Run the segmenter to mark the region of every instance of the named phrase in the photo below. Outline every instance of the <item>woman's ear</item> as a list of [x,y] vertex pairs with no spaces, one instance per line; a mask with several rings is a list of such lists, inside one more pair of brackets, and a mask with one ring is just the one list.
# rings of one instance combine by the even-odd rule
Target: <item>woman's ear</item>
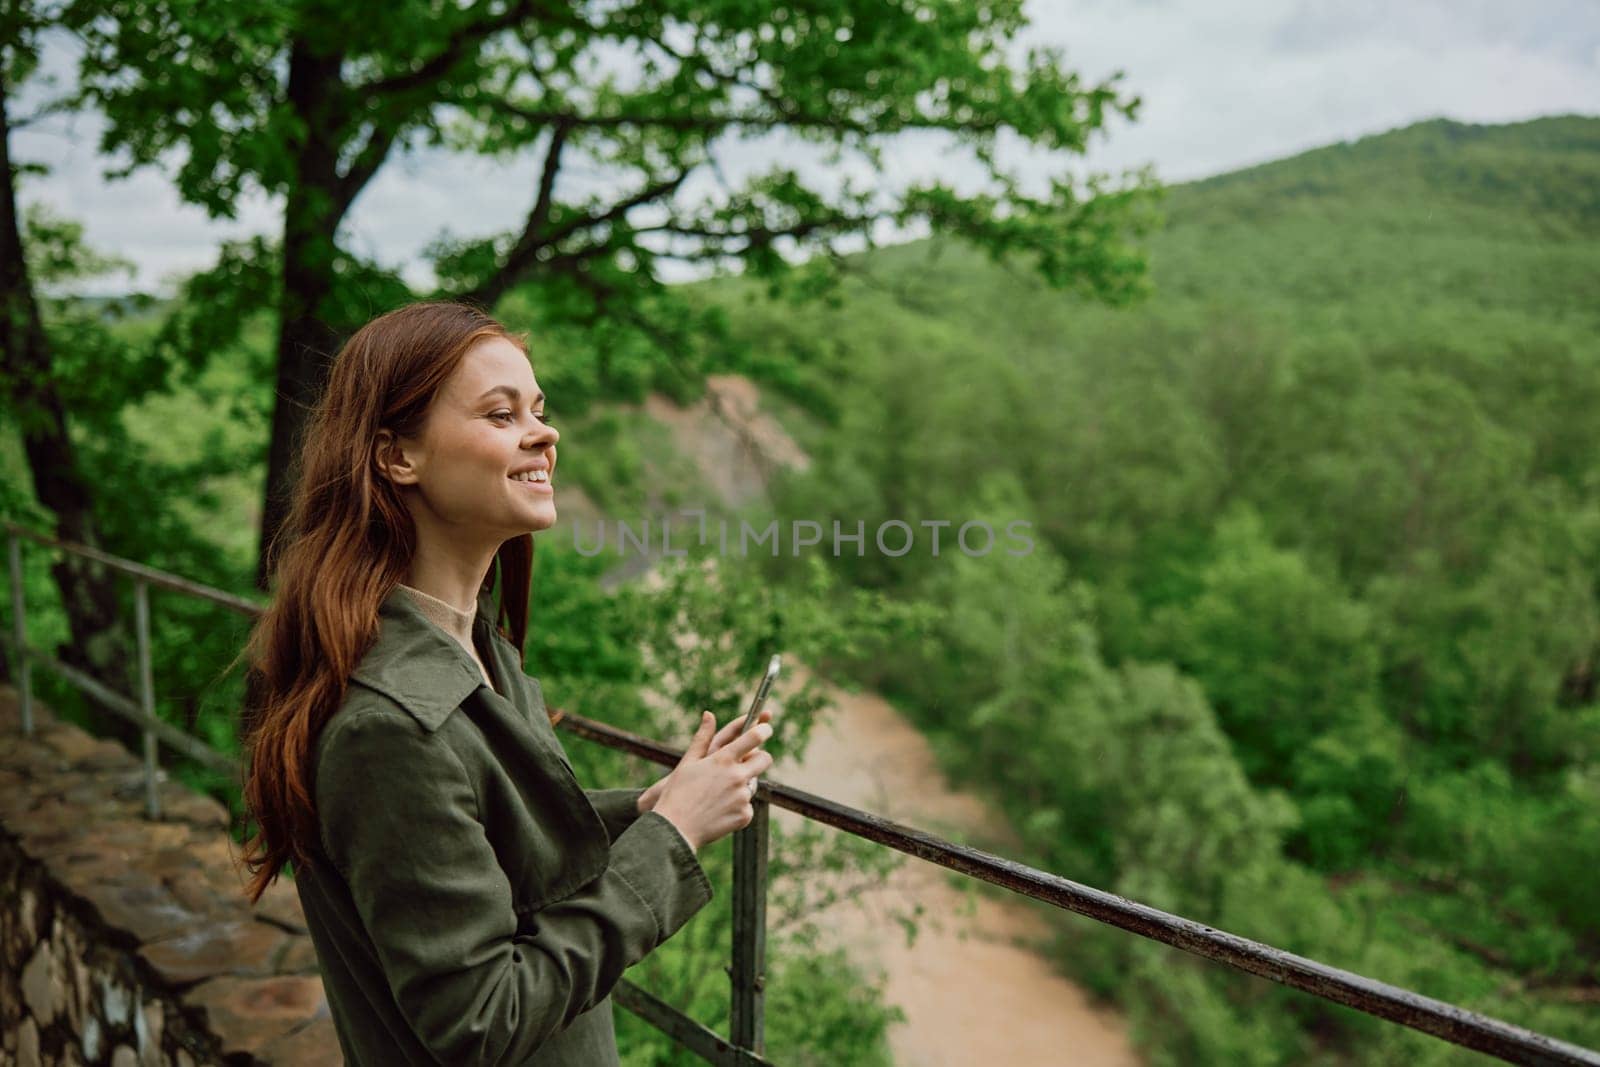
[[380,428],[374,441],[373,452],[373,464],[378,475],[397,485],[415,484],[418,479],[413,458],[407,454],[404,443],[390,430]]

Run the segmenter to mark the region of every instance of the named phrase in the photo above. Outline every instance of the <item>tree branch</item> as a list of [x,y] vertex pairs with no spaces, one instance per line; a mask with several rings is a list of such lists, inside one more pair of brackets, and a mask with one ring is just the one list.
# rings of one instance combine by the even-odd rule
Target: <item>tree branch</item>
[[[733,114],[729,115],[637,112],[602,115],[586,115],[576,111],[523,106],[503,99],[485,100],[470,100],[471,106],[487,106],[504,114],[522,119],[535,126],[559,123],[598,129],[607,129],[625,126],[637,126],[680,131],[697,131],[717,132],[736,127],[745,127],[768,130],[784,127],[822,128],[866,134],[873,132],[867,125],[836,116],[811,116],[795,114],[791,117],[753,114]],[[467,100],[452,100],[459,106],[467,106]]]
[[553,17],[552,13],[533,0],[518,0],[499,15],[461,27],[446,43],[442,50],[415,70],[351,87],[351,92],[356,98],[369,100],[406,93],[425,86],[441,77],[489,36],[514,26],[526,18],[536,14]]
[[13,117],[8,122],[10,130],[14,132],[25,129],[58,114],[63,114],[69,112],[72,106],[72,100],[67,96],[41,104],[37,110],[25,116]]
[[560,158],[571,131],[571,124],[559,123],[554,128],[542,170],[537,197],[518,243],[518,248],[534,243],[548,222],[552,207],[553,189],[560,164]]
[[575,219],[554,230],[549,236],[548,243],[556,243],[580,231],[620,219],[630,210],[674,193],[682,184],[693,170],[692,166],[681,170],[674,176],[655,183],[599,214]]
[[335,204],[338,213],[341,217],[359,193],[383,164],[399,132],[398,126],[374,126],[364,144],[343,175],[338,177],[334,192]]
[[[547,232],[540,232],[547,224],[551,205],[548,200],[548,186],[553,184],[555,173],[552,163],[565,137],[564,131],[558,139],[553,139],[541,180],[540,195],[516,244],[504,263],[489,277],[458,297],[490,308],[513,285],[522,280],[540,260],[541,253],[575,234],[623,218],[629,210],[676,192],[692,171],[693,167],[685,168],[673,177],[652,184],[601,213],[575,218]],[[610,242],[600,242],[585,248],[568,252],[542,261],[548,267],[574,265],[614,249]]]
[[754,93],[776,112],[781,123],[792,125],[806,125],[814,121],[810,117],[800,114],[791,101],[786,100],[766,87],[740,78],[737,73],[726,72],[718,69],[705,57],[693,52],[686,55],[677,51],[658,38],[652,36],[648,41],[681,64],[704,72],[723,85],[746,89]]
[[[740,231],[711,229],[681,225],[670,222],[638,229],[638,233],[659,232],[725,242],[740,238],[745,238],[744,253],[759,247],[768,247],[782,237],[803,238],[819,231],[832,229],[853,230],[888,217],[889,212],[878,212],[860,216],[838,213],[807,220],[785,228],[757,226]],[[737,254],[724,249],[712,254],[719,256]],[[691,261],[698,257],[680,257]]]

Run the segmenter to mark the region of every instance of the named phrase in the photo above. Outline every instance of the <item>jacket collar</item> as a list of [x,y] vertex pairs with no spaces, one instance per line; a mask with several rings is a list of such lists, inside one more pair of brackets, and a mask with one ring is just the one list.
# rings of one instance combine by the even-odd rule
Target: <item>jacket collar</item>
[[[351,680],[380,693],[406,710],[428,732],[436,731],[452,711],[485,682],[476,664],[455,640],[426,618],[409,594],[396,585],[380,604],[378,636],[351,674]],[[505,677],[507,656],[499,655],[493,621],[498,606],[488,589],[480,591],[472,634],[497,680]]]

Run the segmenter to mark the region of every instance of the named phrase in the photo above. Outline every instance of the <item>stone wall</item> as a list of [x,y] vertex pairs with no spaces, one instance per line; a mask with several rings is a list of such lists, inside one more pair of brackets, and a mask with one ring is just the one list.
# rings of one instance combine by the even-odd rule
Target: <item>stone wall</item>
[[223,806],[171,782],[162,782],[162,820],[144,819],[141,764],[121,746],[55,720],[36,700],[34,737],[21,736],[15,688],[0,685],[0,1048],[0,1067],[69,1064],[153,1065],[262,1064],[321,1065],[342,1062],[293,884],[281,878],[253,909],[246,901]]

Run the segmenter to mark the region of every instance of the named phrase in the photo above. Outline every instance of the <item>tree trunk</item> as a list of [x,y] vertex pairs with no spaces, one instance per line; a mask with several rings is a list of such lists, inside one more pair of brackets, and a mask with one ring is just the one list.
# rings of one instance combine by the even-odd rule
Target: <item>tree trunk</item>
[[256,581],[259,590],[270,591],[269,553],[287,515],[301,436],[310,409],[322,392],[330,361],[342,340],[339,327],[329,323],[325,309],[335,284],[335,233],[346,209],[339,198],[337,125],[339,121],[341,56],[316,54],[303,40],[291,44],[287,99],[307,132],[295,151],[295,174],[285,206],[283,241],[283,282],[277,351],[276,389]]
[[330,359],[340,339],[311,309],[333,281],[329,270],[326,278],[318,281],[319,268],[302,266],[296,270],[295,253],[301,246],[285,232],[285,282],[277,351],[276,389],[256,580],[258,590],[269,591],[269,550],[287,515],[301,433],[310,409],[322,391]]
[[[55,536],[99,548],[91,487],[82,475],[52,371],[50,350],[24,255],[13,166],[9,156],[9,120],[5,85],[0,81],[0,368],[10,392],[5,401],[15,414],[37,499],[55,514]],[[134,657],[117,595],[117,576],[106,568],[69,553],[51,568],[68,620],[70,639],[56,650],[58,658],[87,672],[124,694],[133,695]],[[105,712],[97,730],[130,741],[140,735],[137,729],[121,717]]]

